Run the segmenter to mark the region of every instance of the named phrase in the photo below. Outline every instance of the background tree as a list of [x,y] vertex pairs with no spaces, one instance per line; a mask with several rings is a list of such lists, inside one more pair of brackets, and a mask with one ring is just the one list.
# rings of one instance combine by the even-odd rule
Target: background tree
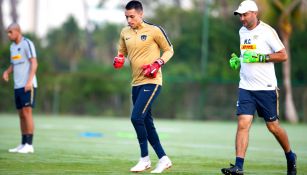
[[62,70],[65,70],[68,65],[68,71],[73,72],[77,71],[78,67],[78,62],[84,54],[84,36],[80,30],[76,21],[74,17],[70,16],[67,21],[63,24],[62,28],[56,29],[54,29],[48,33],[47,38],[48,46],[50,49],[51,54],[50,54],[53,58],[57,67],[60,68],[62,67]]
[[[229,56],[232,52],[239,53],[239,42],[238,31],[242,25],[237,16],[233,16],[233,10],[237,8],[240,2],[236,0],[219,1],[205,0],[193,0],[192,7],[181,7],[173,1],[153,0],[144,4],[146,21],[159,25],[164,28],[174,47],[175,53],[169,64],[163,66],[164,82],[159,102],[155,104],[157,109],[154,115],[165,118],[198,119],[227,120],[235,119],[235,103],[237,99],[237,88],[239,79],[238,72],[230,69],[228,64]],[[130,112],[131,99],[129,83],[131,79],[131,73],[128,64],[119,71],[114,71],[112,64],[112,59],[116,53],[119,34],[122,27],[128,25],[124,22],[120,24],[114,23],[95,23],[91,28],[93,60],[86,53],[86,30],[79,28],[78,24],[74,18],[70,17],[60,26],[49,31],[45,38],[36,38],[34,34],[24,34],[34,42],[37,50],[40,67],[38,71],[40,86],[38,93],[36,112],[41,113],[67,114],[109,116],[127,116]],[[291,37],[290,44],[292,60],[293,95],[299,117],[307,116],[307,80],[306,63],[307,47],[306,43],[307,35],[305,31],[294,28]],[[201,72],[202,55],[201,50],[202,45],[204,17],[204,9],[209,9],[208,14],[208,56],[205,77]],[[8,43],[0,46],[1,53],[0,70],[6,68],[9,64],[9,47]],[[10,99],[14,99],[11,91],[12,81],[8,84],[0,80],[0,96]],[[10,112],[15,110],[14,106],[0,99],[1,112]],[[276,64],[277,77],[282,77],[282,64]],[[259,1],[260,10],[265,9],[262,4],[270,5],[265,1]],[[301,24],[307,24],[306,14],[302,16]],[[277,28],[278,23],[274,24],[267,20],[263,20]],[[282,92],[280,101],[284,102],[285,96]],[[120,2],[120,9],[123,9],[124,2]],[[277,18],[282,13],[276,12]],[[275,11],[271,7],[268,11]],[[285,109],[281,108],[283,114]]]
[[3,0],[0,0],[0,45],[2,45],[5,41],[5,31],[4,27],[3,12],[2,8],[3,2]]
[[16,0],[10,0],[11,11],[10,15],[11,14],[12,23],[13,22],[18,22],[18,20],[17,7],[18,1]]
[[93,41],[94,48],[93,49],[95,57],[95,60],[97,63],[111,65],[112,62],[114,57],[117,53],[117,46],[119,38],[118,38],[122,25],[118,25],[110,23],[105,23],[105,24],[98,26],[97,25],[95,29],[92,33]]
[[93,26],[94,26],[89,17],[89,8],[86,0],[83,0],[84,17],[85,23],[86,21],[85,33],[86,43],[85,50],[85,54],[86,58],[94,59],[93,49],[93,45],[92,30]]

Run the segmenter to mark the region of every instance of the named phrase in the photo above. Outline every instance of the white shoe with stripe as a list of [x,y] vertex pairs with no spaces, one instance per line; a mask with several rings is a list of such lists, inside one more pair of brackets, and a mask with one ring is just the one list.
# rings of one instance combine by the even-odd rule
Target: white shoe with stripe
[[132,172],[142,172],[150,168],[151,166],[151,162],[149,158],[149,156],[147,156],[143,158],[140,158],[139,162],[133,167],[129,170]]
[[25,145],[21,144],[15,148],[9,149],[8,152],[13,153],[15,153],[19,150]]
[[152,171],[150,172],[153,173],[161,173],[165,170],[169,168],[171,168],[172,164],[171,160],[167,157],[169,156],[163,156],[159,161],[156,168]]
[[22,148],[17,151],[17,153],[21,153],[25,154],[30,153],[34,153],[34,149],[33,146],[26,143]]

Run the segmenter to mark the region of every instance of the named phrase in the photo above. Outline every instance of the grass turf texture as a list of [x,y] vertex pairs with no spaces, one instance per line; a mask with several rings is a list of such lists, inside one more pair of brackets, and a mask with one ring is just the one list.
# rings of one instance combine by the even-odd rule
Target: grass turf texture
[[[16,146],[20,141],[19,120],[17,115],[10,115],[0,114],[0,174],[6,175],[19,174],[43,175],[48,174],[66,175],[75,174],[80,174],[84,175],[91,174],[118,174],[123,175],[136,173],[130,173],[129,170],[138,160],[139,156],[139,149],[135,134],[129,118],[82,117],[64,116],[41,116],[35,115],[35,133],[34,140],[35,154],[24,154],[8,153],[8,149]],[[173,162],[173,167],[165,172],[165,174],[186,174],[209,175],[220,174],[221,167],[228,167],[229,163],[234,161],[234,141],[236,129],[236,122],[228,122],[183,121],[156,120],[156,127],[161,136],[161,140],[166,152]],[[284,154],[281,148],[273,136],[269,132],[262,121],[257,119],[253,124],[250,134],[250,142],[245,163],[245,174],[264,174],[269,175],[286,174],[286,162]],[[299,174],[307,174],[307,125],[293,125],[282,123],[282,125],[287,131],[291,143],[294,150],[298,156],[298,166]],[[157,158],[150,147],[150,155],[153,168],[157,162]],[[100,133],[98,137],[84,137],[84,133]],[[137,174],[149,174],[150,170],[146,172]]]

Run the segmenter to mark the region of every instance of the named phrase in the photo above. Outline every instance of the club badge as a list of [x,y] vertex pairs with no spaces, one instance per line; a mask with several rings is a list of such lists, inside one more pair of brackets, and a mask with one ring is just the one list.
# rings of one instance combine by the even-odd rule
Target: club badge
[[141,40],[144,41],[147,39],[147,35],[141,35]]

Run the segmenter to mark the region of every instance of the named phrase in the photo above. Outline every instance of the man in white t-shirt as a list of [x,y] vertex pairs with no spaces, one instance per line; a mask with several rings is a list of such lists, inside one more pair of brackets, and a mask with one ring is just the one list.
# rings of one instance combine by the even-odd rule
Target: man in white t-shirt
[[12,42],[10,49],[11,56],[10,59],[11,64],[3,73],[3,78],[6,82],[9,81],[9,75],[13,72],[14,86],[15,102],[19,115],[20,120],[21,136],[21,144],[15,148],[9,150],[9,152],[18,153],[33,153],[34,149],[32,145],[34,130],[34,123],[32,115],[32,109],[35,105],[35,97],[37,85],[36,72],[38,65],[36,57],[36,53],[34,45],[30,40],[26,38],[22,35],[20,26],[16,23],[11,23],[7,29],[7,33],[8,37]]
[[287,54],[284,46],[280,40],[275,30],[271,27],[258,19],[258,8],[255,2],[251,0],[245,0],[240,5],[233,15],[239,15],[243,25],[239,31],[240,39],[240,47],[241,53],[239,58],[234,54],[231,55],[230,64],[231,68],[236,69],[240,66],[240,74],[239,93],[237,105],[238,124],[236,136],[236,156],[235,165],[231,164],[229,168],[221,168],[222,173],[232,175],[243,174],[243,169],[244,159],[248,144],[249,132],[255,112],[265,120],[268,130],[273,134],[284,150],[287,161],[287,175],[296,175],[296,154],[292,152],[289,142],[287,134],[283,128],[282,129],[279,123],[278,112],[278,100],[277,83],[274,66],[274,63],[283,62],[287,60]]

